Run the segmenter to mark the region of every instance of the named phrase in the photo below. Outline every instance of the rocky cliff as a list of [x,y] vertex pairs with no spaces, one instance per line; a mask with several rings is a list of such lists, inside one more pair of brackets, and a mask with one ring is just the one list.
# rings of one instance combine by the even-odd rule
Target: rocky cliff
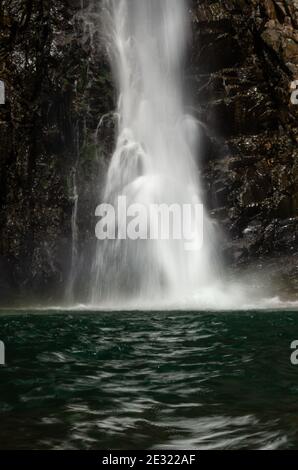
[[[94,244],[94,201],[99,201],[102,182],[113,146],[115,97],[110,71],[102,44],[101,31],[97,29],[99,10],[86,1],[56,0],[3,0],[0,9],[0,78],[6,84],[6,104],[0,106],[0,294],[1,304],[34,300],[60,302],[68,285],[83,296],[86,291],[87,275]],[[198,154],[206,203],[222,230],[221,250],[231,271],[243,270],[252,265],[287,295],[298,295],[298,266],[297,219],[298,197],[297,128],[298,107],[290,103],[290,84],[298,75],[298,3],[294,0],[228,0],[216,1],[192,0],[190,11],[194,38],[185,71],[185,83],[193,93],[188,105],[201,122],[201,147]],[[71,265],[83,276],[70,277]]]
[[[69,283],[72,258],[77,253],[75,264],[82,263],[79,253],[88,264],[88,255],[94,242],[94,202],[99,191],[113,140],[113,132],[107,116],[99,130],[98,124],[102,116],[114,109],[114,91],[106,58],[100,46],[99,33],[94,28],[99,11],[85,3],[86,11],[82,16],[81,2],[61,0],[3,0],[0,9],[0,78],[6,85],[6,103],[0,106],[0,201],[1,205],[0,222],[0,297],[2,302],[43,300],[54,301],[62,298]],[[78,240],[73,240],[72,219],[74,215],[76,189],[79,193],[76,221]],[[79,246],[73,250],[73,241]]]
[[227,263],[237,269],[249,266],[260,273],[277,290],[289,294],[298,293],[298,108],[291,103],[291,82],[298,78],[298,2],[290,0],[244,0],[204,1],[193,1],[192,15],[195,40],[191,56],[190,81],[196,97],[198,114],[202,122],[202,153],[204,164],[202,176],[206,189],[206,199],[212,214],[219,222],[225,236],[223,250]]

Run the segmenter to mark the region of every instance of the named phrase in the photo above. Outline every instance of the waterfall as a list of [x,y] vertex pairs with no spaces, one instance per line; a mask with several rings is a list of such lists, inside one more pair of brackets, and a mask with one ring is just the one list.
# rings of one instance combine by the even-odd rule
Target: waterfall
[[[103,201],[116,206],[118,196],[125,196],[128,204],[141,204],[147,207],[156,204],[196,205],[202,202],[201,185],[197,166],[199,129],[196,120],[185,112],[185,98],[183,90],[183,59],[189,32],[187,2],[183,0],[104,0],[102,17],[106,36],[107,47],[118,90],[118,132],[116,146],[107,174]],[[186,251],[184,240],[168,239],[150,240],[146,239],[130,240],[119,239],[98,241],[92,270],[91,303],[97,305],[105,302],[113,304],[131,300],[147,304],[185,298],[193,295],[198,296],[218,279],[214,252],[215,238],[213,225],[204,211],[203,224],[197,220],[194,237],[199,239],[203,229],[204,239],[202,249]],[[121,232],[122,216],[118,213],[117,232]]]
[[70,181],[70,199],[72,202],[71,229],[71,245],[70,262],[70,266],[66,288],[65,298],[67,303],[73,304],[75,300],[74,289],[75,291],[75,284],[77,276],[78,260],[78,244],[79,240],[78,227],[78,211],[79,197],[77,181],[77,176],[80,152],[79,147],[79,135],[78,124],[76,127],[76,159],[75,164],[72,169]]
[[68,283],[66,291],[66,299],[70,304],[74,303],[74,286],[76,275],[77,264],[78,250],[78,227],[77,223],[78,205],[78,192],[76,178],[76,170],[74,167],[72,174],[72,193],[71,198],[73,202],[73,206],[71,220],[72,245],[71,248],[71,263],[69,275]]

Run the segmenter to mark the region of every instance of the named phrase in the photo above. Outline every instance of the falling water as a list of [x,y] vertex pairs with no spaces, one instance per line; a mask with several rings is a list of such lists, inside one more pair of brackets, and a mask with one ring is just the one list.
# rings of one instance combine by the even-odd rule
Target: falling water
[[[196,120],[185,112],[182,82],[182,67],[189,26],[187,22],[187,5],[185,0],[105,0],[104,5],[104,26],[106,30],[107,46],[119,92],[118,109],[119,117],[117,142],[107,175],[104,197],[105,202],[116,205],[118,196],[126,196],[127,204],[140,203],[148,207],[153,204],[197,204],[202,201],[200,183],[196,164],[198,149],[198,130]],[[204,213],[204,244],[201,250],[186,251],[184,240],[114,240],[98,241],[96,255],[93,267],[92,302],[96,306],[104,301],[114,303],[132,299],[147,303],[185,297],[192,295],[198,296],[216,280],[216,263],[214,259],[214,227]],[[198,223],[195,236],[199,237],[203,227]],[[121,231],[120,216],[117,229]]]
[[78,227],[78,213],[79,195],[77,181],[77,176],[80,152],[80,145],[79,143],[80,139],[78,125],[76,128],[76,160],[74,165],[72,169],[70,183],[70,199],[72,203],[71,228],[71,242],[70,265],[67,284],[66,289],[66,299],[67,303],[73,304],[75,300],[74,289],[77,276],[78,260],[78,244],[79,240]]
[[77,262],[78,252],[78,227],[77,223],[78,205],[78,192],[76,178],[76,170],[74,167],[72,174],[72,193],[71,197],[73,204],[72,214],[71,219],[71,231],[72,235],[71,254],[71,260],[69,276],[66,291],[66,298],[67,302],[74,303],[74,286],[76,275]]

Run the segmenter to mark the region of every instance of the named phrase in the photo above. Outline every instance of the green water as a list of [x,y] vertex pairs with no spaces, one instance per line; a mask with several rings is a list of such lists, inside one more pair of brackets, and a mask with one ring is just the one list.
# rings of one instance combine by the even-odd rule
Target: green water
[[0,338],[6,344],[6,367],[0,367],[0,449],[144,449],[152,448],[177,449],[261,449],[298,448],[298,367],[290,363],[290,343],[298,337],[298,312],[266,312],[228,313],[170,312],[107,313],[49,312],[19,314],[3,312],[0,316]]

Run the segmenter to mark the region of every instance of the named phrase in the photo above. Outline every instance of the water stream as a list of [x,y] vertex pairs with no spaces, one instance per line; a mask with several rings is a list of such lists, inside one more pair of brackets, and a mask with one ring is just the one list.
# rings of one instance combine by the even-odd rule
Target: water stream
[[[185,99],[183,89],[183,62],[189,28],[188,22],[187,2],[183,0],[111,0],[104,2],[102,19],[106,34],[106,42],[118,90],[118,112],[119,116],[117,144],[109,167],[104,194],[104,201],[116,207],[119,196],[126,197],[127,205],[139,203],[148,208],[162,204],[194,207],[202,203],[199,170],[196,165],[198,149],[198,128],[196,120],[185,111]],[[137,299],[142,303],[190,297],[208,291],[207,297],[215,297],[209,287],[219,283],[218,268],[215,253],[215,229],[205,212],[202,219],[195,219],[193,238],[198,243],[204,233],[202,249],[186,250],[184,239],[151,239],[127,240],[118,239],[99,241],[93,267],[93,280],[91,290],[91,304],[96,305],[102,303]],[[123,231],[123,218],[118,213],[117,234]]]

